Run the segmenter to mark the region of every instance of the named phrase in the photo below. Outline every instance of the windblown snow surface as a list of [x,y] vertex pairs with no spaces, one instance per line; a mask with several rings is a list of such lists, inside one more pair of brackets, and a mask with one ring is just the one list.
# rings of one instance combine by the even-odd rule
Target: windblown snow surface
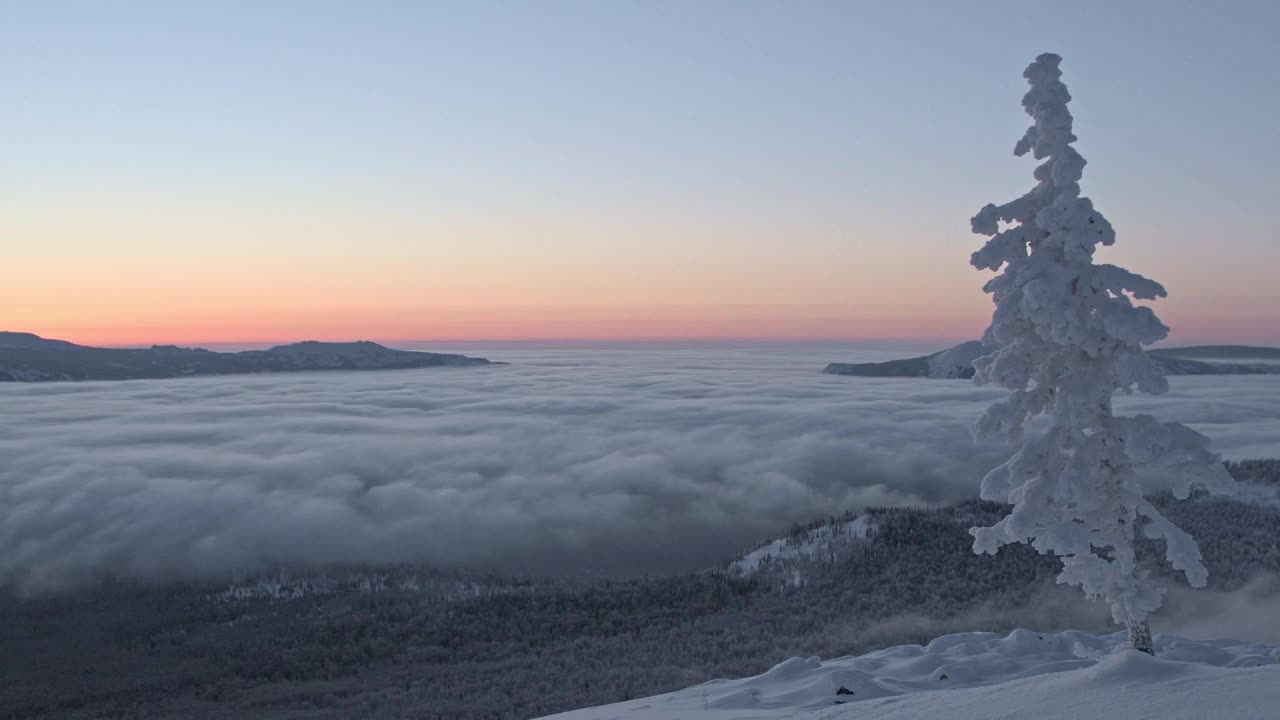
[[1167,634],[1155,637],[1157,658],[1130,649],[1123,633],[1101,636],[1074,631],[1047,634],[1017,629],[1005,638],[993,633],[965,633],[942,636],[925,646],[903,645],[853,657],[822,661],[817,658],[792,658],[757,676],[738,680],[716,680],[669,694],[550,716],[556,720],[812,720],[842,718],[965,720],[1076,720],[1080,718],[1262,720],[1280,717],[1280,649],[1228,640],[1194,641]]

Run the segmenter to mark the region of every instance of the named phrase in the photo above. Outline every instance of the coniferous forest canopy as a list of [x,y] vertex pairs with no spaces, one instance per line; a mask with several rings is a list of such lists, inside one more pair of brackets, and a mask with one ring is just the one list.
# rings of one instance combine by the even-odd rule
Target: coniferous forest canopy
[[[1054,629],[1115,630],[1104,607],[1052,582],[1058,562],[1023,545],[1007,546],[995,557],[977,556],[970,549],[967,528],[999,519],[1007,507],[975,500],[933,509],[866,508],[874,526],[866,539],[835,540],[814,551],[763,562],[755,574],[725,568],[673,576],[583,581],[474,577],[416,567],[346,567],[305,575],[277,575],[235,585],[169,585],[154,587],[107,583],[71,596],[0,601],[0,707],[5,718],[254,718],[323,717],[517,719],[670,691],[716,678],[754,675],[793,655],[835,657],[964,630]],[[1179,578],[1161,578],[1172,593],[1154,623],[1157,629],[1210,615],[1214,598],[1233,598],[1236,613],[1245,604],[1259,617],[1280,617],[1280,505],[1199,495],[1182,503],[1162,494],[1156,506],[1198,540],[1211,575],[1207,595],[1183,594]],[[1228,462],[1233,476],[1268,491],[1280,483],[1280,460]],[[819,529],[847,524],[857,512],[794,527],[789,541],[799,543]],[[1140,540],[1140,557],[1162,576],[1157,545]]]

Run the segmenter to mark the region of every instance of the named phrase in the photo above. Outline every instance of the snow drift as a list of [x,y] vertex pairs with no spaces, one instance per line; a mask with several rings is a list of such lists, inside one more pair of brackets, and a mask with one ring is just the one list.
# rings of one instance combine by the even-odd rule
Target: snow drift
[[848,718],[970,720],[1001,718],[1035,718],[1039,720],[1075,720],[1079,718],[1123,717],[1129,720],[1213,717],[1217,720],[1255,720],[1271,716],[1280,705],[1280,649],[1230,640],[1194,641],[1171,635],[1156,635],[1156,658],[1131,649],[1123,633],[1101,636],[1074,631],[1047,633],[1017,630],[1004,637],[991,633],[966,633],[943,636],[924,646],[907,645],[826,661],[815,658],[790,658],[760,675],[738,680],[715,680],[674,693],[550,716],[556,720],[726,720]]

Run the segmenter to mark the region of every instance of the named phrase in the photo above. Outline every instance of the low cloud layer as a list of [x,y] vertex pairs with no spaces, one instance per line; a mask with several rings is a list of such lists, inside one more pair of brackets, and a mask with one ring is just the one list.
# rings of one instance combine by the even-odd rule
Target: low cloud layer
[[1156,632],[1172,632],[1192,639],[1247,638],[1254,642],[1280,646],[1280,578],[1273,575],[1261,575],[1237,590],[1227,592],[1196,590],[1180,585],[1169,584],[1164,607],[1151,621]]
[[[407,562],[537,573],[665,571],[711,565],[796,522],[869,504],[931,504],[973,497],[980,477],[1008,449],[973,446],[966,426],[999,393],[963,382],[832,377],[815,372],[828,361],[882,359],[882,355],[789,349],[747,351],[728,349],[530,350],[482,353],[514,364],[495,368],[260,376],[112,383],[13,385],[0,388],[0,586],[35,592],[60,589],[104,575],[149,580],[226,577],[277,567],[353,562]],[[1185,420],[1211,436],[1228,457],[1280,456],[1280,377],[1175,378],[1169,397],[1124,399],[1120,409]]]

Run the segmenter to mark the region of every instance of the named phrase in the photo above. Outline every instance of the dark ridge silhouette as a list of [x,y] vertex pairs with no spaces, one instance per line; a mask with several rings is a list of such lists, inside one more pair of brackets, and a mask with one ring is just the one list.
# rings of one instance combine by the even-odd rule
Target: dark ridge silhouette
[[[1155,349],[1147,352],[1166,375],[1237,375],[1280,374],[1280,364],[1273,362],[1280,359],[1280,348],[1230,345],[1215,345]],[[872,377],[919,377],[941,379],[965,379],[974,377],[973,360],[986,353],[979,341],[970,341],[930,355],[872,363],[831,363],[822,371],[827,374]],[[1222,361],[1228,362],[1206,362],[1206,359]]]
[[367,341],[341,343],[308,341],[278,346],[263,350],[220,352],[167,345],[144,348],[101,348],[42,338],[32,333],[0,332],[0,381],[21,382],[152,379],[208,375],[337,370],[385,370],[432,367],[457,367],[499,365],[486,359],[462,355],[398,350]]

